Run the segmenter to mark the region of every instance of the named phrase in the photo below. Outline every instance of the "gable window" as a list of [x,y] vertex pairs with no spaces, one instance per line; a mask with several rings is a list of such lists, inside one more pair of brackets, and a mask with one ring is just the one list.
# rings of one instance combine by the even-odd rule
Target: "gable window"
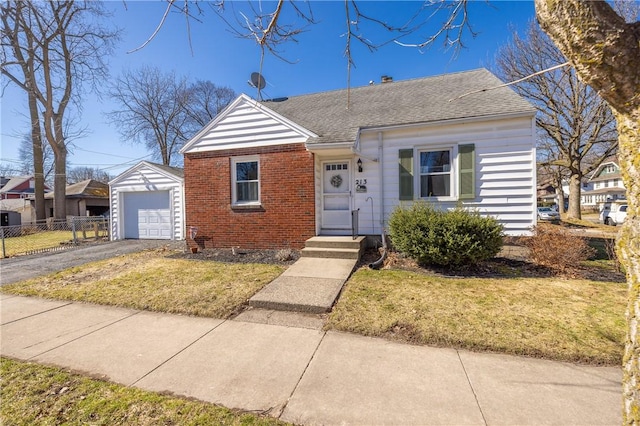
[[451,154],[450,150],[439,150],[437,151],[422,151],[419,153],[420,193],[420,198],[451,196],[451,183],[452,179],[451,168]]
[[258,156],[251,156],[249,157],[241,157],[233,158],[231,170],[232,178],[232,205],[256,205],[260,204],[260,189],[259,166],[259,160]]

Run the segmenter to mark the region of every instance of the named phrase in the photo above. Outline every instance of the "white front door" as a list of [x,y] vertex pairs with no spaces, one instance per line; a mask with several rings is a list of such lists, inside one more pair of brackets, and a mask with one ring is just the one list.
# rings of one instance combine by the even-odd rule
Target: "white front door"
[[328,161],[322,163],[323,184],[322,191],[322,218],[321,225],[323,231],[342,233],[347,233],[351,228],[351,167],[350,160],[343,160],[341,161]]

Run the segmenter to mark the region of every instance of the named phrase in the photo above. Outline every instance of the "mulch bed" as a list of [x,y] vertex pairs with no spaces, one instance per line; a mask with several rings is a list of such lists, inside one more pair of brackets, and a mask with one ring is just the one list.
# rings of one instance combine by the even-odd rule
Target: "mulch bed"
[[[530,262],[516,251],[509,250],[504,252],[503,257],[497,257],[478,265],[455,269],[451,269],[435,267],[422,267],[413,260],[395,252],[390,252],[384,263],[383,269],[394,269],[405,270],[425,274],[449,277],[506,278],[520,277],[525,278],[540,278],[556,276],[555,272],[549,269]],[[300,252],[296,250],[245,250],[219,249],[205,249],[195,253],[186,252],[173,254],[168,257],[207,261],[212,261],[228,263],[249,263],[272,264],[287,266],[292,264],[300,258]],[[623,273],[613,273],[609,270],[582,267],[575,270],[565,278],[574,278],[598,281],[606,281],[625,282],[625,277]],[[371,248],[366,250],[356,268],[366,267],[380,258],[380,252],[376,249]]]
[[293,264],[300,256],[299,251],[293,250],[243,250],[221,249],[206,249],[193,253],[187,252],[174,254],[168,257],[207,261],[212,261],[228,263],[253,263],[266,264],[289,265]]

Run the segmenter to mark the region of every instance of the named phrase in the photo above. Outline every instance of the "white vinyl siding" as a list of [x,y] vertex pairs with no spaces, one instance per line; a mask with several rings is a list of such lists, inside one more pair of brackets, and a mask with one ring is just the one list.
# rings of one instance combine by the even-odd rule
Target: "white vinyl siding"
[[[436,150],[452,147],[451,161],[452,175],[452,197],[448,200],[425,200],[436,204],[442,209],[452,209],[460,201],[464,207],[478,209],[481,214],[496,217],[505,227],[505,233],[509,235],[529,235],[535,220],[536,197],[535,140],[533,121],[530,117],[524,117],[451,124],[437,124],[382,131],[382,149],[380,153],[378,135],[375,130],[361,134],[360,152],[364,162],[363,173],[356,173],[355,179],[367,179],[367,192],[354,194],[354,208],[359,209],[359,229],[361,233],[379,235],[381,231],[381,214],[386,228],[389,215],[399,204],[408,205],[414,201],[399,200],[399,151],[411,148],[415,150],[414,160],[415,174],[419,174],[418,161],[419,151]],[[474,198],[458,200],[457,153],[458,147],[473,143],[475,151]],[[415,199],[419,199],[419,178],[415,177]],[[382,164],[372,161],[380,156]],[[382,168],[382,180],[379,179],[379,168]],[[380,202],[381,191],[385,198]]]
[[245,95],[241,95],[211,123],[207,126],[189,142],[185,146],[181,152],[188,153],[244,148],[258,147],[299,143],[304,143],[312,133],[307,131],[279,116]]

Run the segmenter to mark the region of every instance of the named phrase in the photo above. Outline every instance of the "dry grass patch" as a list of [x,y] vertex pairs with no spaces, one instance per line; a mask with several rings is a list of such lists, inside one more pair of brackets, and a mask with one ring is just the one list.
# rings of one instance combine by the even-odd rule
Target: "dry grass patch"
[[167,257],[168,251],[156,250],[122,256],[69,269],[46,276],[2,287],[3,292],[21,295],[86,302],[162,312],[221,318],[227,318],[233,315],[246,300],[283,272],[284,268],[276,265],[252,264],[233,264],[172,258]]
[[285,423],[272,418],[258,416],[228,409],[203,402],[171,397],[88,378],[55,368],[5,359],[0,359],[0,395],[2,402],[0,406],[0,422],[4,425],[32,425],[36,424],[51,425],[59,424],[72,425],[98,424],[115,425],[284,425]]
[[349,280],[337,305],[329,318],[328,328],[375,336],[382,336],[417,343],[497,352],[595,364],[620,365],[624,346],[626,287],[622,283],[546,278],[451,278],[406,271],[390,270],[374,271],[360,268]]

